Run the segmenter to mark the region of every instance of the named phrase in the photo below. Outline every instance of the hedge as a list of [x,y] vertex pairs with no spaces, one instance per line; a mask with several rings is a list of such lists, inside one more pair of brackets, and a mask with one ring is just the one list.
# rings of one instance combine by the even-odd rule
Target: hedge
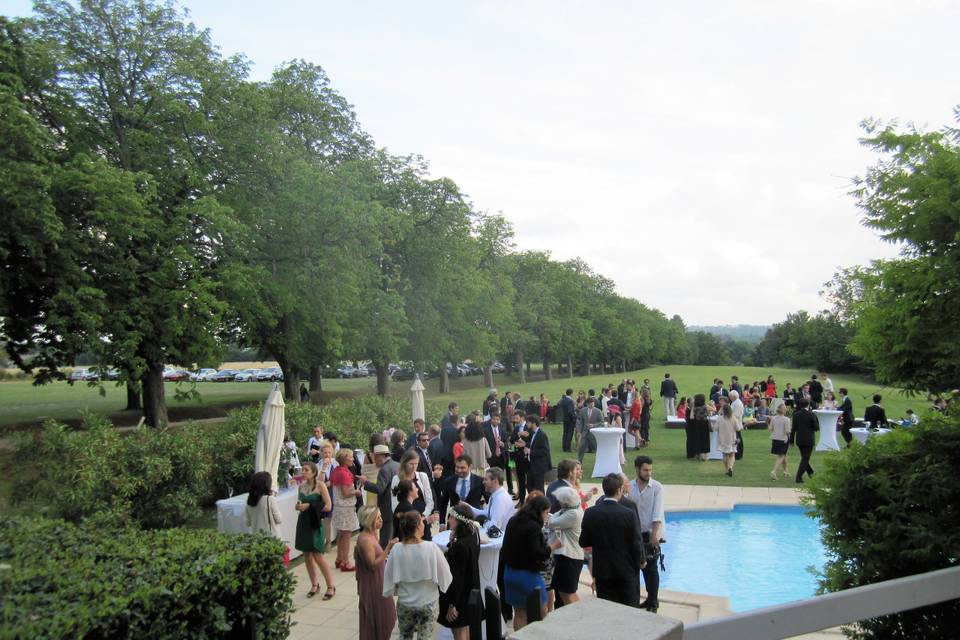
[[[75,431],[55,422],[48,422],[41,431],[18,435],[17,470],[11,501],[30,508],[33,513],[104,526],[131,526],[150,529],[178,526],[195,521],[202,513],[202,507],[228,495],[245,492],[253,470],[254,452],[261,411],[260,405],[233,410],[226,421],[214,424],[189,423],[175,428],[138,430],[124,436],[102,417],[87,415],[82,430]],[[353,446],[366,448],[370,435],[392,426],[406,426],[410,421],[410,403],[398,398],[369,396],[347,400],[337,400],[326,406],[293,403],[285,408],[287,431],[302,450],[315,424],[320,424]],[[431,406],[427,416],[437,413]]]
[[283,543],[266,535],[227,535],[205,530],[168,529],[163,531],[105,530],[78,527],[62,520],[0,517],[0,638],[228,638],[233,637],[286,638],[289,633],[294,579],[282,564]]

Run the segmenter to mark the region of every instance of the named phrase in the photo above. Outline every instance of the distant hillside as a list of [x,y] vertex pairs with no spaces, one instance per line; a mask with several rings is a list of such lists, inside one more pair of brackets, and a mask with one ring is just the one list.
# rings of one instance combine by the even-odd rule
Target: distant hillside
[[769,328],[769,326],[763,325],[746,325],[740,324],[738,325],[704,326],[691,326],[686,329],[689,331],[701,331],[718,336],[725,336],[753,343],[759,342],[764,336]]

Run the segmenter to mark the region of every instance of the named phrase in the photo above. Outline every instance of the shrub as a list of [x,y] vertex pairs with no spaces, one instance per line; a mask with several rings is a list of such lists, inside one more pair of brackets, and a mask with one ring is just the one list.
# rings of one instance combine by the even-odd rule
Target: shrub
[[[824,524],[823,539],[830,555],[821,584],[823,591],[836,591],[953,566],[960,563],[957,552],[960,547],[960,430],[960,410],[955,409],[950,415],[929,415],[918,426],[869,440],[866,446],[855,446],[828,460],[825,469],[816,476],[809,489],[813,508]],[[960,614],[960,601],[949,602],[864,621],[846,632],[853,638],[954,638]]]
[[266,535],[230,535],[200,530],[171,529],[160,531],[104,531],[78,527],[61,520],[0,518],[0,637],[19,638],[223,638],[234,637],[287,638],[294,580],[282,564],[283,543]]

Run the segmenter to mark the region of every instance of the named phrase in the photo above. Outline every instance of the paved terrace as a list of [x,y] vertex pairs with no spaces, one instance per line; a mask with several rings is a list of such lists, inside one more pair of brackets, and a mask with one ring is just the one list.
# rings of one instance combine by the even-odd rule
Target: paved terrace
[[[293,571],[298,584],[293,598],[295,609],[290,639],[294,640],[322,638],[326,640],[355,640],[359,638],[358,625],[358,600],[354,574],[333,570],[337,594],[332,600],[323,603],[321,596],[325,587],[321,578],[321,593],[311,599],[305,596],[311,585],[305,567],[301,562]],[[665,489],[667,500],[666,508],[670,511],[689,510],[729,509],[737,504],[798,505],[801,493],[793,488],[722,487],[691,485],[666,485]],[[660,614],[688,623],[725,616],[731,613],[727,598],[682,592],[660,591]],[[836,629],[814,634],[809,634],[797,637],[808,639],[839,640],[844,636]],[[582,581],[578,593],[582,599],[593,599],[588,581]],[[335,558],[335,550],[326,555],[332,568]]]

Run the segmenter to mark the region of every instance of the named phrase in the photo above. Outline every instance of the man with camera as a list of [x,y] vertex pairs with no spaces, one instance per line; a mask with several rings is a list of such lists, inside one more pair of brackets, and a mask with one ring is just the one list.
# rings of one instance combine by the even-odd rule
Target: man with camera
[[664,529],[663,485],[652,477],[652,459],[648,456],[640,455],[634,461],[637,477],[630,489],[630,497],[636,504],[647,561],[642,571],[648,598],[639,606],[655,614],[658,609],[659,573],[658,564],[660,557],[660,546]]

